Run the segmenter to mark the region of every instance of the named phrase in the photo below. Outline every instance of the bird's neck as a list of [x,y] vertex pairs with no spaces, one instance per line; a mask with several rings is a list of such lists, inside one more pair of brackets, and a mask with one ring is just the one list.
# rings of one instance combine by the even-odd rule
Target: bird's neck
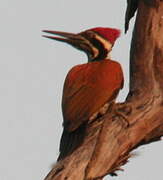
[[111,53],[110,51],[107,55],[107,59],[111,59]]
[[109,53],[106,55],[107,56],[101,59],[92,59],[88,57],[88,62],[103,61],[101,60],[109,59],[107,60],[111,59],[111,52],[107,52]]

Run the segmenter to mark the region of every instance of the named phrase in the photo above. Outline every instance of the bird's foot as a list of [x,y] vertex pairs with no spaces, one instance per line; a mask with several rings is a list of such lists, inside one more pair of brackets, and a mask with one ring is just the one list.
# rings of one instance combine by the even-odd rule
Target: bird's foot
[[122,119],[125,125],[125,127],[129,127],[129,122],[127,118],[123,113],[116,110],[114,111],[116,116],[122,117]]
[[116,115],[122,117],[123,121],[125,125],[125,127],[129,127],[130,124],[128,120],[128,116],[131,112],[132,111],[132,107],[129,105],[127,105],[123,103],[117,103],[115,107],[114,111]]

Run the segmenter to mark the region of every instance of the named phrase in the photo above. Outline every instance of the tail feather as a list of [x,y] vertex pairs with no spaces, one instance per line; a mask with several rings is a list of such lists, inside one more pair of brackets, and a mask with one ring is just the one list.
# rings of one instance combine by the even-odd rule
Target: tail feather
[[59,152],[60,150],[60,152],[59,156],[57,160],[58,161],[62,159],[63,159],[70,154],[77,148],[81,145],[84,139],[85,132],[86,128],[86,124],[84,124],[79,127],[79,128],[72,132],[67,131],[64,127],[63,131],[62,136],[61,138]]

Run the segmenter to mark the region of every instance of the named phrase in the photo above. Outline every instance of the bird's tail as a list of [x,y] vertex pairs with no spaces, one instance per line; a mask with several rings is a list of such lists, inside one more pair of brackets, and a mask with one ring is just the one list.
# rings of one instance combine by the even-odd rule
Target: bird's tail
[[64,127],[60,143],[60,147],[59,149],[60,153],[58,158],[57,161],[58,161],[65,158],[68,155],[72,153],[75,149],[79,147],[79,145],[81,145],[84,139],[85,132],[86,128],[86,124],[84,122],[84,124],[79,127],[79,128],[74,131],[71,132],[67,131]]

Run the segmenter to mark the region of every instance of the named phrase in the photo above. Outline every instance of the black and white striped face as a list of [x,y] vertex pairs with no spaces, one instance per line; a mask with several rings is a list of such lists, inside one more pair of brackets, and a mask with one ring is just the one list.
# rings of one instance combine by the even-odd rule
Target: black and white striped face
[[89,45],[92,50],[92,53],[87,55],[89,56],[88,57],[89,61],[96,61],[101,60],[106,58],[111,50],[112,50],[112,46],[113,46],[110,42],[97,33],[93,31],[86,31],[79,34],[81,35],[81,36],[85,38]]
[[93,61],[97,61],[105,59],[108,55],[108,54],[112,49],[112,45],[109,41],[104,38],[99,34],[93,31],[90,31],[90,30],[82,32],[78,34],[64,32],[58,31],[54,31],[44,30],[43,32],[59,36],[62,36],[60,37],[43,35],[44,37],[63,42],[67,43],[80,50],[85,52],[87,54],[89,63],[90,62]]

